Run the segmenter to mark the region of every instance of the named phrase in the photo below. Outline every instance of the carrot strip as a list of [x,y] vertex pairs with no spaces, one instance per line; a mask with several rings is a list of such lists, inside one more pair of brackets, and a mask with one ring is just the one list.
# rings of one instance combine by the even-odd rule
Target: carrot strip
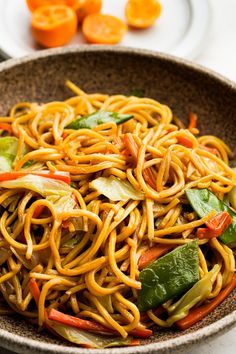
[[6,123],[0,123],[0,130],[3,130],[8,131],[9,134],[12,134],[12,128],[10,124]]
[[136,339],[134,339],[127,345],[130,346],[139,346],[140,345],[140,341]]
[[232,219],[230,215],[227,211],[224,211],[217,214],[217,215],[210,219],[205,223],[207,227],[211,230],[222,233],[222,232],[226,230],[231,223],[232,225]]
[[70,184],[71,180],[70,179],[70,175],[68,172],[64,172],[60,171],[52,172],[48,170],[44,170],[40,171],[30,171],[24,172],[26,171],[20,171],[4,172],[0,173],[0,181],[5,181],[14,180],[16,179],[30,174],[33,175],[44,177],[48,178],[62,181],[68,184]]
[[133,330],[129,332],[129,334],[135,336],[133,337],[144,338],[148,338],[153,335],[153,331],[149,329],[145,328],[136,328],[138,329],[133,329]]
[[40,296],[40,290],[37,283],[34,278],[31,278],[29,282],[29,286],[30,292],[33,297],[35,301],[37,306],[38,306],[38,304]]
[[[137,163],[138,159],[138,147],[131,133],[125,133],[123,137],[123,141],[126,148],[129,152],[133,158],[136,163]],[[151,168],[148,168],[143,170],[143,176],[145,181],[154,189],[156,189],[155,179],[154,178]]]
[[182,319],[176,322],[176,326],[177,325],[179,329],[184,330],[188,329],[196,323],[201,320],[211,312],[233,291],[236,286],[236,274],[234,274],[234,275],[231,282],[219,293],[219,295],[214,298],[209,304],[203,305],[197,308],[190,311],[189,315]]
[[178,137],[177,135],[177,140],[179,144],[184,146],[188,148],[192,148],[193,147],[193,143],[192,140],[185,136],[179,135]]
[[199,144],[199,148],[203,150],[207,151],[215,155],[219,156],[219,152],[216,148],[212,148],[205,146],[201,144]]
[[192,112],[190,112],[189,115],[189,124],[188,129],[190,130],[197,127],[197,119],[198,119],[197,115]]
[[198,228],[197,233],[197,237],[203,239],[201,238],[206,238],[208,239],[222,235],[222,234],[232,223],[232,219],[228,212],[224,211],[219,213],[205,223],[207,227],[208,228]]
[[141,269],[142,269],[148,266],[149,264],[157,259],[166,253],[175,246],[171,245],[164,245],[164,244],[162,245],[154,246],[142,254],[138,261],[138,268]]
[[[166,313],[166,309],[163,308],[165,307],[160,306],[156,308],[157,309],[152,310],[155,315],[158,316],[164,313],[165,311]],[[150,320],[150,318],[146,312],[143,312],[141,315],[141,322]]]
[[44,205],[41,205],[37,206],[34,212],[33,217],[33,218],[37,218],[41,215],[45,208],[45,206]]
[[96,332],[109,333],[115,333],[115,331],[100,324],[86,320],[80,319],[80,318],[65,314],[54,309],[50,309],[49,314],[48,312],[48,317],[50,320],[54,320],[63,324],[82,329]]

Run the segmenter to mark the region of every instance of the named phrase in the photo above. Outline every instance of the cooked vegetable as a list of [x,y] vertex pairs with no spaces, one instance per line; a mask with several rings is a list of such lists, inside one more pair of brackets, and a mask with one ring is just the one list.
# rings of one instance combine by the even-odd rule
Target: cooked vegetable
[[197,236],[200,238],[211,238],[220,236],[232,223],[232,219],[228,212],[227,211],[223,211],[218,214],[214,217],[209,220],[205,223],[207,227],[208,228],[198,228],[197,231]]
[[12,164],[14,160],[14,156],[12,159],[12,155],[6,154],[2,154],[0,157],[0,172],[2,171],[6,172],[10,172],[12,169]]
[[140,272],[139,279],[142,283],[142,287],[139,293],[138,300],[138,306],[141,311],[145,311],[154,308],[170,299],[180,295],[192,287],[199,279],[198,262],[198,245],[197,241],[192,241],[182,246],[178,247],[172,251],[157,260]]
[[32,29],[32,33],[36,41],[41,45],[48,48],[53,47],[62,46],[70,41],[76,32],[77,28],[77,18],[76,14],[74,10],[68,6],[64,5],[45,5],[35,9],[32,15],[32,19],[31,23]]
[[5,188],[9,189],[16,188],[21,188],[33,191],[41,195],[47,199],[52,202],[57,209],[59,213],[64,211],[68,211],[74,208],[76,203],[72,197],[72,193],[71,189],[68,184],[64,182],[40,176],[28,174],[14,180],[8,180],[0,182],[0,188]]
[[236,242],[236,215],[230,207],[222,201],[214,194],[210,190],[206,189],[186,189],[186,195],[193,209],[195,210],[199,217],[203,217],[209,213],[214,210],[219,213],[219,212],[226,211],[230,215],[232,219],[232,223],[222,234],[219,238],[223,243],[227,244],[231,244]]
[[133,118],[133,115],[127,114],[122,114],[115,112],[109,112],[101,110],[85,116],[83,116],[71,122],[66,128],[71,129],[79,130],[80,129],[92,129],[98,126],[99,125],[107,123],[112,122],[116,123],[118,125],[123,123]]
[[217,263],[210,272],[209,272],[192,287],[188,292],[184,294],[182,298],[168,308],[169,317],[167,321],[170,326],[177,321],[187,316],[189,312],[189,310],[193,307],[198,303],[206,300],[210,294],[212,290],[213,285],[217,275],[220,269],[220,267]]
[[[11,136],[8,136],[0,138],[0,171],[6,172],[10,172],[12,169],[12,165],[16,157],[17,150],[18,146],[18,138]],[[22,154],[24,155],[28,150],[24,144]],[[0,125],[1,127],[1,122]]]
[[113,201],[128,201],[129,199],[136,200],[143,200],[144,198],[144,193],[140,191],[135,190],[131,184],[127,181],[121,180],[113,176],[109,176],[111,177],[100,177],[96,179],[89,184],[91,188],[92,188],[96,190],[101,194],[102,194],[108,198]]
[[189,328],[199,321],[201,320],[214,310],[236,287],[236,275],[234,275],[231,282],[212,300],[209,303],[196,308],[196,309],[191,310],[189,314],[184,318],[176,322],[177,325],[180,329],[185,330]]
[[141,270],[146,267],[151,263],[162,256],[163,255],[173,248],[173,245],[169,245],[161,244],[160,245],[152,247],[143,253],[140,257],[138,261],[138,266]]
[[189,117],[189,125],[188,129],[190,130],[197,127],[197,115],[192,112],[190,112]]
[[[125,133],[123,137],[123,141],[126,148],[133,158],[136,164],[138,160],[138,147],[131,133]],[[155,181],[151,168],[147,168],[143,170],[143,175],[144,179],[152,188],[156,189],[156,185]]]
[[6,123],[0,123],[0,131],[6,131],[8,134],[12,134],[12,128],[10,124]]
[[87,16],[84,20],[82,26],[82,31],[86,39],[89,43],[98,44],[115,44],[120,42],[125,34],[127,30],[127,28],[124,22],[118,18],[114,16],[110,15],[106,15],[98,13],[94,13]]
[[75,327],[80,329],[97,332],[108,333],[115,333],[112,330],[98,323],[78,318],[78,317],[71,316],[63,313],[54,309],[50,309],[49,313],[48,314],[48,318],[52,320],[57,321],[63,324]]
[[90,332],[83,330],[79,329],[53,322],[50,322],[50,326],[55,333],[67,340],[73,343],[78,344],[87,348],[105,348],[119,346],[123,346],[132,345],[132,338],[128,338],[124,339],[120,337],[110,337],[99,335],[98,333],[94,334]]
[[193,147],[193,143],[191,139],[183,135],[179,135],[175,138],[177,138],[178,144],[182,145],[188,148],[192,148]]
[[152,26],[159,17],[161,13],[162,8],[160,4],[157,0],[128,0],[128,1],[125,8],[125,13],[126,19],[129,25],[136,28],[146,28]]
[[29,286],[30,292],[34,299],[37,306],[38,306],[38,304],[40,296],[40,290],[36,281],[34,278],[31,278],[29,282]]
[[68,184],[70,184],[70,174],[66,172],[61,172],[59,171],[53,172],[45,170],[41,170],[43,171],[13,171],[9,173],[0,173],[0,182],[4,181],[8,181],[15,180],[22,177],[30,175],[32,175],[44,177],[50,179],[56,180],[64,182]]

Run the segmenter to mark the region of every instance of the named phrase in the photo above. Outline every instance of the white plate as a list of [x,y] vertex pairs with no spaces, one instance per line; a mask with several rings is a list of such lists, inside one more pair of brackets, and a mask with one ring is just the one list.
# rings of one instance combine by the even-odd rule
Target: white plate
[[[199,52],[208,32],[210,20],[210,10],[208,0],[160,0],[163,6],[163,11],[161,16],[153,27],[145,30],[129,30],[120,45],[126,46],[160,51],[187,58],[194,58]],[[30,14],[24,0],[0,0],[0,49],[2,54],[6,57],[20,57],[31,53],[40,49],[35,43],[32,37],[30,27]],[[104,0],[102,12],[112,14],[119,17],[124,20],[124,7],[127,0]],[[78,33],[73,39],[70,44],[75,44],[86,43],[82,35],[78,30]]]

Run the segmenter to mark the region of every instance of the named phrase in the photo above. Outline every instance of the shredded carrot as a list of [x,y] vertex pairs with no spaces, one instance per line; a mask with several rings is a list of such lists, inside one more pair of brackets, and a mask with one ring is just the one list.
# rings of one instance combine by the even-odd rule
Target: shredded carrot
[[148,337],[152,336],[153,332],[152,330],[145,328],[136,328],[138,329],[134,329],[128,334],[135,336],[133,337],[144,338],[150,338]]
[[215,155],[219,156],[219,152],[216,148],[212,148],[205,146],[201,144],[199,144],[199,148],[203,150],[207,151]]
[[203,239],[201,238],[206,238],[208,239],[222,235],[222,234],[232,223],[232,219],[228,212],[224,211],[219,213],[205,223],[207,227],[208,228],[198,228],[197,233],[197,237]]
[[114,333],[114,331],[113,330],[102,325],[97,323],[86,320],[81,319],[77,317],[71,316],[58,311],[54,309],[50,309],[48,315],[49,320],[54,320],[63,324],[78,328],[95,332],[110,333]]
[[231,282],[220,292],[218,296],[217,296],[209,303],[205,305],[203,305],[190,311],[189,315],[182,319],[176,322],[176,326],[177,325],[179,329],[184,330],[188,329],[196,323],[201,320],[214,310],[234,289],[236,286],[236,274],[234,274],[234,275]]
[[2,172],[0,172],[0,181],[7,181],[14,180],[16,179],[30,174],[33,175],[44,177],[57,180],[62,181],[68,184],[70,184],[71,180],[70,179],[70,174],[67,172],[60,171],[52,172],[48,170],[42,170],[38,171],[26,171],[28,172],[22,171]]
[[[155,309],[152,310],[153,313],[157,316],[158,316],[164,313],[165,312],[167,311],[160,305],[161,306],[159,306]],[[144,322],[150,320],[150,318],[146,312],[142,312],[144,313],[141,313],[141,322]]]
[[31,278],[29,282],[29,286],[30,292],[33,297],[35,301],[37,306],[38,306],[38,304],[40,296],[40,290],[37,283],[34,278]]
[[175,246],[166,244],[168,245],[160,244],[162,245],[155,246],[151,248],[142,254],[138,261],[138,268],[142,270],[143,268],[147,267],[150,263],[154,261],[166,253]]
[[185,136],[183,136],[179,135],[178,137],[177,135],[177,140],[179,144],[184,146],[188,148],[192,148],[193,147],[193,143],[192,140]]
[[6,123],[0,123],[0,130],[8,131],[9,134],[12,134],[12,128],[10,124]]
[[44,205],[41,205],[37,206],[34,212],[33,217],[33,218],[37,218],[41,215],[45,208],[45,206]]
[[188,129],[190,130],[197,127],[197,119],[198,119],[197,115],[192,112],[190,112],[189,115],[189,124]]
[[[126,148],[129,152],[133,158],[136,163],[137,163],[138,159],[138,147],[131,133],[125,133],[123,137],[123,141]],[[154,176],[152,171],[151,168],[148,168],[143,170],[143,176],[145,181],[154,189],[156,189],[156,186]]]

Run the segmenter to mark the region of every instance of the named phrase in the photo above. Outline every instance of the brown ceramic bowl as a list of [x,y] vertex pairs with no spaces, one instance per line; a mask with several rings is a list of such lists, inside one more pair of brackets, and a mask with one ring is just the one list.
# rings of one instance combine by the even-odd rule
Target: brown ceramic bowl
[[[86,91],[91,92],[99,91],[111,94],[120,93],[129,94],[135,90],[140,90],[148,97],[154,98],[170,106],[176,115],[186,121],[189,111],[195,111],[199,117],[199,127],[202,133],[214,134],[224,139],[236,153],[236,85],[220,76],[194,64],[162,54],[131,49],[115,47],[82,46],[63,49],[44,51],[27,58],[8,61],[0,65],[0,114],[6,114],[11,106],[19,101],[39,101],[63,100],[72,94],[63,86],[66,79],[72,80]],[[111,354],[158,353],[166,353],[183,351],[195,344],[206,340],[231,328],[236,322],[236,292],[234,292],[213,312],[203,320],[187,331],[157,329],[155,336],[148,340],[144,341],[140,347],[117,348],[106,350],[92,350],[76,347],[54,338],[46,332],[39,333],[36,328],[32,326],[19,317],[9,317],[1,316],[0,321],[0,345],[20,353],[103,354],[107,352]]]

